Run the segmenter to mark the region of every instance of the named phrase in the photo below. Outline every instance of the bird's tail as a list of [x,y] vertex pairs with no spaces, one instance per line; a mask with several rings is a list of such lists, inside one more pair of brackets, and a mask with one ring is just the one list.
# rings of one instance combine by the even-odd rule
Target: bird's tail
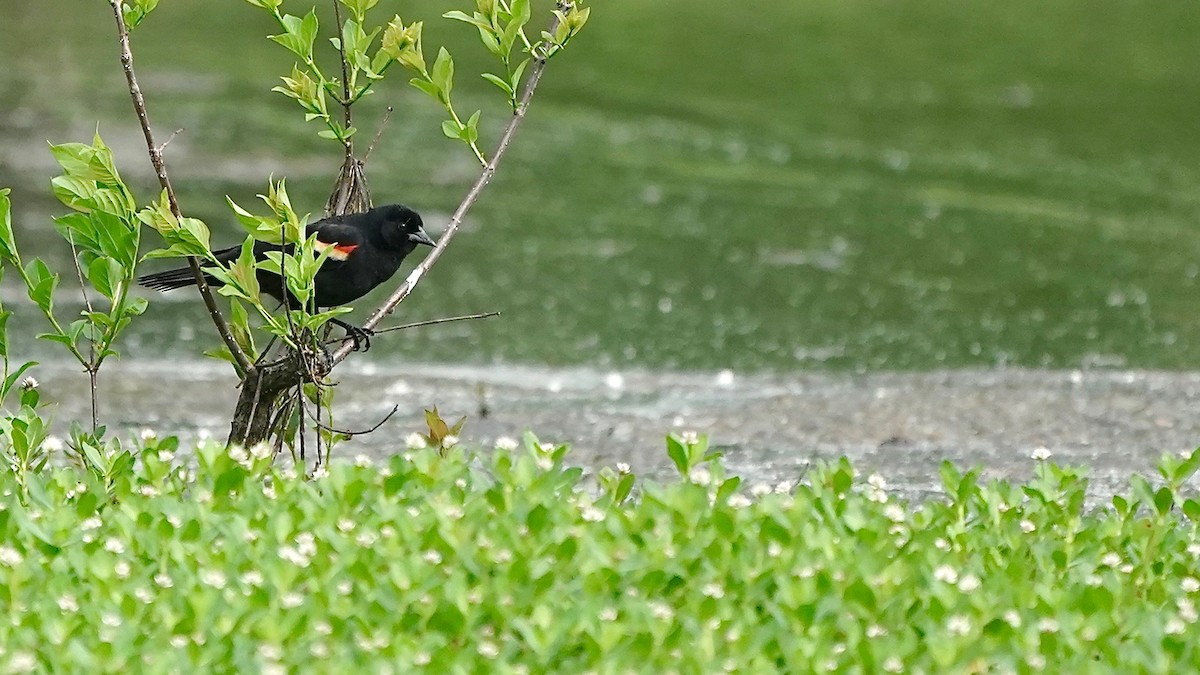
[[[145,287],[161,291],[166,291],[184,287],[196,285],[195,277],[190,266],[141,276],[138,279],[138,283]],[[236,259],[241,247],[233,247],[213,252],[218,261],[225,263],[231,262]],[[216,278],[205,272],[204,276],[209,285],[218,283]]]
[[[164,291],[196,285],[196,279],[190,266],[146,275],[139,277],[137,282],[142,286],[156,290]],[[210,284],[216,281],[211,275],[205,274],[205,278]]]

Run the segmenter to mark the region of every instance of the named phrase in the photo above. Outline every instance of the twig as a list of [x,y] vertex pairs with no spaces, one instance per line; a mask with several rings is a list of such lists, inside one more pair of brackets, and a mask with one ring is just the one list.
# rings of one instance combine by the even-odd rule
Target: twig
[[[392,312],[412,291],[421,278],[435,264],[457,232],[463,219],[492,178],[527,111],[531,100],[547,64],[548,55],[534,55],[535,60],[530,70],[519,105],[503,132],[495,152],[472,187],[454,213],[448,225],[434,248],[377,310],[368,318],[363,327],[370,330]],[[352,350],[352,345],[343,344],[334,355],[333,362],[334,367],[346,358]],[[553,35],[559,21],[556,15],[548,31]]]
[[393,106],[387,106],[385,113],[381,121],[376,134],[361,161],[365,164],[366,163],[381,137],[385,127],[394,109]]
[[[350,84],[348,78],[348,65],[343,36],[343,22],[339,0],[332,0],[333,4],[336,24],[335,28],[338,34],[338,42],[340,62],[342,77],[342,89],[343,93],[340,102],[344,111],[344,126],[348,129],[352,123],[352,118],[350,90]],[[352,139],[346,139],[345,143],[347,159],[352,155]]]
[[398,412],[399,406],[394,404],[393,409],[381,420],[369,429],[358,431],[343,430],[328,426],[320,422],[319,418],[314,416],[310,413],[308,413],[315,425],[319,428],[328,432],[344,435],[350,437],[369,434],[377,430]]
[[[109,0],[116,22],[121,53],[120,58],[129,88],[134,108],[142,129],[150,159],[160,184],[167,194],[170,208],[174,217],[178,219],[183,217],[163,160],[161,149],[155,143],[145,101],[136,77],[129,40],[129,32],[123,16],[121,0]],[[202,271],[198,258],[190,255],[187,260],[195,278],[198,290],[203,299],[212,321],[222,339],[243,372],[243,376],[255,367],[236,341],[225,318],[218,307]]]
[[[488,318],[501,315],[499,311],[490,312],[435,319],[415,322],[373,331],[373,335],[377,335],[389,332],[409,329],[413,328],[459,321],[481,319]],[[349,337],[345,337],[328,340],[324,344],[329,345],[342,343],[349,339]]]
[[[96,361],[94,333],[88,338],[89,350],[89,363],[84,367],[89,377],[92,431],[95,434],[98,424],[98,406],[97,389],[98,365]],[[94,311],[87,289],[72,232],[68,229],[68,239],[72,252],[72,261],[77,272],[77,276],[90,320],[90,316]]]
[[183,127],[174,131],[167,140],[162,143],[157,149],[158,153],[162,153],[173,139],[184,131]]

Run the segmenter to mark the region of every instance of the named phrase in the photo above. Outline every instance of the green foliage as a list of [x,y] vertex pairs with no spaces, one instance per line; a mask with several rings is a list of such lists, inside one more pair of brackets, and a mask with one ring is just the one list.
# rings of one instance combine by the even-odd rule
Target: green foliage
[[[481,110],[463,118],[453,105],[451,95],[454,85],[454,57],[442,46],[431,67],[426,64],[422,41],[423,21],[406,24],[398,14],[381,27],[367,28],[367,12],[377,4],[377,0],[338,0],[350,12],[336,36],[329,41],[345,60],[345,81],[325,75],[317,63],[314,50],[320,26],[314,7],[303,18],[281,12],[278,1],[246,0],[250,4],[269,11],[283,32],[269,37],[299,59],[289,76],[282,77],[283,85],[272,89],[297,101],[305,113],[306,121],[318,120],[326,126],[318,135],[346,144],[357,129],[329,112],[329,99],[348,109],[369,93],[395,62],[415,74],[410,83],[439,103],[451,117],[441,124],[444,135],[467,144],[481,165],[488,162],[478,145]],[[484,47],[502,61],[504,76],[488,73],[482,76],[504,92],[514,113],[518,110],[521,81],[532,58],[546,59],[558,52],[585,24],[591,9],[574,2],[554,12],[557,18],[554,33],[544,32],[542,41],[531,43],[524,30],[531,17],[530,0],[477,0],[476,10],[471,14],[456,10],[442,16],[476,26]],[[513,56],[519,41],[522,56]],[[379,46],[373,47],[378,36]]]
[[[414,450],[376,467],[364,458],[309,478],[272,467],[270,450],[200,446],[191,465],[179,465],[173,440],[150,439],[134,463],[111,447],[90,460],[108,471],[64,467],[29,473],[20,492],[13,472],[0,472],[0,598],[20,611],[0,626],[0,665],[100,671],[210,671],[315,670],[469,672],[991,672],[1171,672],[1197,660],[1200,540],[1196,522],[1130,492],[1113,500],[1114,508],[1084,509],[1086,482],[1078,472],[1043,463],[1029,484],[980,483],[977,471],[943,470],[945,499],[913,504],[887,495],[878,476],[862,482],[847,460],[816,467],[801,484],[728,490],[716,460],[692,466],[688,476],[666,484],[636,483],[628,468],[601,472],[597,486],[563,463],[566,448],[529,438],[475,458],[459,448]],[[675,441],[682,446],[707,444],[699,437]]]
[[[51,152],[64,171],[51,181],[54,193],[73,213],[55,218],[56,229],[70,244],[75,258],[77,277],[84,291],[86,306],[79,318],[64,327],[55,314],[54,294],[62,278],[38,257],[24,263],[17,247],[9,213],[10,206],[6,191],[0,199],[0,259],[18,272],[30,298],[48,320],[51,330],[39,337],[63,344],[88,371],[96,371],[107,357],[116,354],[113,345],[118,336],[134,317],[144,312],[147,304],[144,299],[128,297],[136,276],[141,227],[145,212],[139,214],[134,196],[119,175],[110,151],[97,132],[91,144],[71,143],[50,146]],[[203,224],[195,221],[192,227],[203,228]]]

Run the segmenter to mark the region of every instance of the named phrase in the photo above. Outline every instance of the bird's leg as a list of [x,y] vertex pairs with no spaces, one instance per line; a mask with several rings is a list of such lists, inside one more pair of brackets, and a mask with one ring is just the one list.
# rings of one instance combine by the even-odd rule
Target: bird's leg
[[370,337],[374,335],[374,331],[350,324],[337,318],[333,318],[328,321],[344,329],[348,338],[352,341],[353,351],[368,351],[370,348]]

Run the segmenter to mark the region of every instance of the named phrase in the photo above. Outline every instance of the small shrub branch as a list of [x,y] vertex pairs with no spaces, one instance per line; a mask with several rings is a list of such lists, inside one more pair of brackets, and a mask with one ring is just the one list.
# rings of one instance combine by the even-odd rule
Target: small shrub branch
[[[132,52],[129,40],[129,30],[124,18],[120,0],[110,0],[116,23],[120,47],[120,58],[128,85],[133,105],[142,129],[151,163],[161,186],[166,192],[172,213],[178,220],[183,217],[172,185],[168,175],[160,146],[156,145],[145,102],[134,69]],[[201,268],[199,258],[188,255],[187,262],[195,278],[198,291],[202,297],[211,319],[226,346],[232,354],[244,376],[253,371],[254,365],[235,339],[227,321],[218,306]]]

